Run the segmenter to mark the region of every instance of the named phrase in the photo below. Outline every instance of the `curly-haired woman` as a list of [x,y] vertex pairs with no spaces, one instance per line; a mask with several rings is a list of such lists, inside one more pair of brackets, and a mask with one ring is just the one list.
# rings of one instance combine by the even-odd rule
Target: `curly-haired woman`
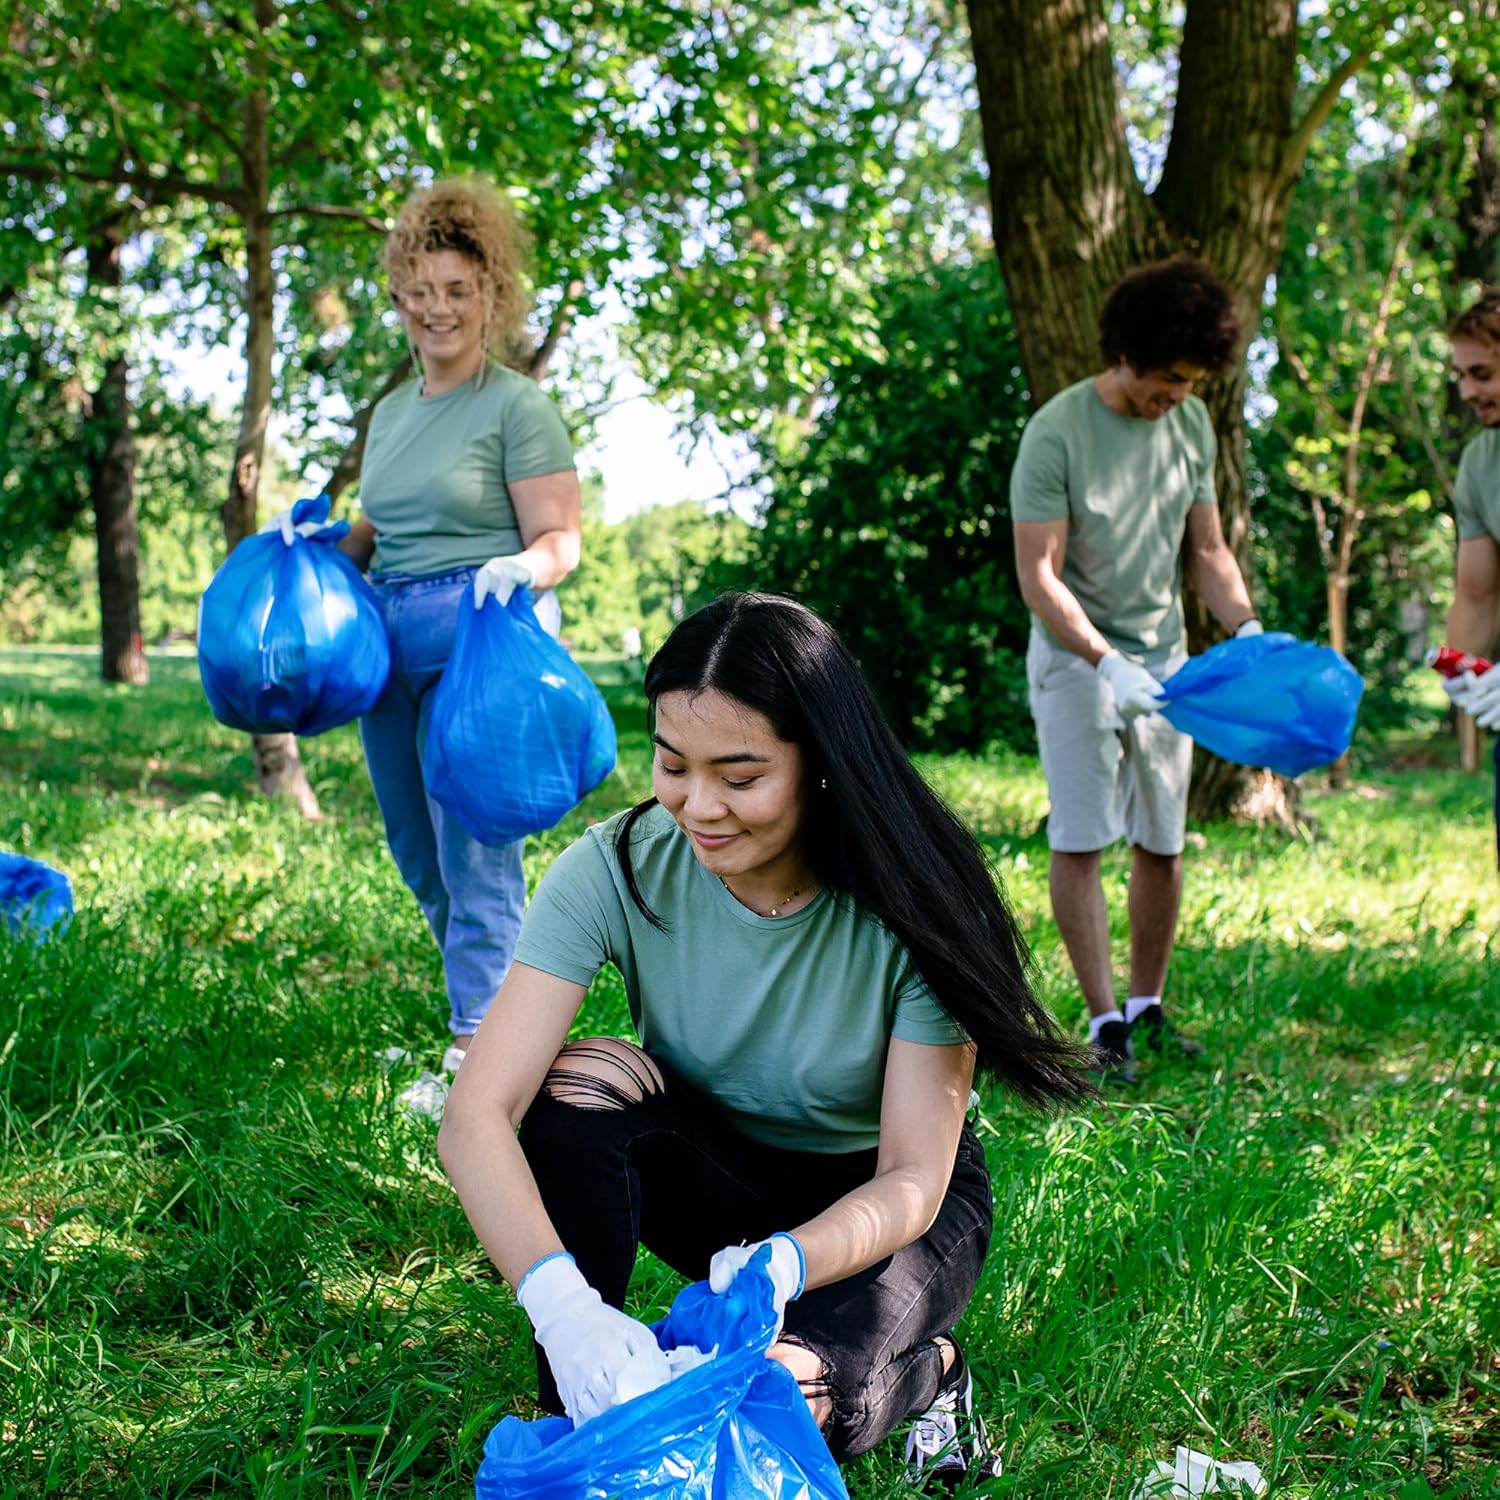
[[[342,546],[369,574],[386,616],[394,665],[388,690],[360,724],[364,751],[392,854],[427,918],[442,953],[453,1037],[443,1067],[454,1071],[511,964],[525,898],[521,842],[488,848],[474,841],[425,791],[420,760],[434,691],[449,654],[460,608],[480,606],[491,593],[504,605],[517,585],[534,589],[539,621],[555,634],[561,618],[553,589],[580,561],[580,500],[569,435],[555,406],[530,378],[503,361],[520,348],[528,304],[521,271],[524,235],[497,191],[476,181],[452,179],[418,192],[404,206],[384,248],[390,290],[412,350],[416,374],[378,405],[368,431],[361,480],[362,515]],[[437,1106],[442,1091],[429,1081],[409,1103]]]

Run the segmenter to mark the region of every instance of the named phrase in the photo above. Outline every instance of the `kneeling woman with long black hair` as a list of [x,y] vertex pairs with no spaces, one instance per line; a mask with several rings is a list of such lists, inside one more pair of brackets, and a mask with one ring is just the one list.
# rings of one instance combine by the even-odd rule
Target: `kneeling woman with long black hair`
[[[682,1274],[723,1290],[765,1239],[783,1327],[770,1352],[794,1373],[835,1457],[864,1453],[915,1412],[907,1462],[945,1473],[984,1463],[981,1424],[969,1420],[971,1379],[952,1331],[974,1293],[991,1234],[992,1198],[981,1146],[965,1117],[976,1066],[1037,1105],[1086,1097],[1086,1053],[1062,1037],[1028,986],[1024,948],[990,867],[971,835],[912,768],[837,634],[813,612],[783,597],[729,594],[680,623],[651,662],[645,681],[654,741],[653,798],[590,830],[551,867],[527,911],[515,960],[449,1097],[439,1147],[472,1225],[537,1330],[541,1405],[581,1422],[668,1376],[650,1332],[620,1311],[640,1243]],[[611,1037],[566,1042],[590,981],[607,962],[621,972],[639,1045]]]

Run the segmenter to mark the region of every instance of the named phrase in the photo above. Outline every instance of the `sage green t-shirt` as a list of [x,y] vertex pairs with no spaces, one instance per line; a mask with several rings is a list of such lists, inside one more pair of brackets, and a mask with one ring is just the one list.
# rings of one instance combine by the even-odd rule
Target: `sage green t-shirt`
[[633,865],[642,895],[668,926],[664,934],[649,923],[626,891],[614,839],[624,813],[592,828],[562,854],[545,876],[526,911],[515,957],[518,962],[585,986],[608,961],[620,971],[640,1044],[720,1105],[732,1125],[752,1140],[783,1148],[824,1153],[852,1152],[876,1146],[886,1057],[891,1037],[929,1045],[959,1045],[966,1035],[931,996],[905,949],[884,927],[843,899],[822,890],[808,906],[784,918],[764,918],[746,909],[702,865],[669,814],[658,805],[645,813],[630,835]]
[[[1045,402],[1025,428],[1009,486],[1013,520],[1069,522],[1062,580],[1078,599],[1092,623],[1118,650],[1156,666],[1178,652],[1184,633],[1181,599],[1181,549],[1190,508],[1216,503],[1213,481],[1216,442],[1208,412],[1202,401],[1192,396],[1159,420],[1125,417],[1108,407],[1089,378],[1067,388]],[[1063,645],[1037,621],[1055,645]]]
[[523,543],[508,488],[511,482],[575,468],[570,437],[555,405],[531,379],[514,370],[491,363],[481,386],[473,380],[439,396],[422,397],[420,377],[411,378],[378,404],[371,418],[362,465],[360,503],[377,534],[371,573],[430,576],[484,563],[492,557],[522,551]]
[[1466,445],[1461,456],[1455,486],[1455,512],[1460,542],[1489,535],[1500,543],[1500,428],[1488,428]]

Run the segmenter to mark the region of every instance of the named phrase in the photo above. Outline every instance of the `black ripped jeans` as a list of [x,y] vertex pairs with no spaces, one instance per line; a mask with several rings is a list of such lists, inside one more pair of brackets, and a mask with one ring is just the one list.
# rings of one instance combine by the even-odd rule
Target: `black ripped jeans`
[[[813,1216],[874,1175],[876,1151],[831,1155],[787,1150],[754,1143],[730,1127],[712,1104],[663,1067],[664,1087],[640,1101],[593,1108],[562,1102],[544,1087],[523,1121],[519,1139],[552,1222],[585,1277],[611,1305],[621,1308],[640,1243],[688,1279],[706,1278],[710,1258],[725,1245],[758,1240]],[[966,1123],[959,1142],[948,1189],[936,1220],[923,1237],[849,1279],[807,1292],[787,1305],[783,1337],[820,1356],[833,1415],[824,1433],[834,1456],[841,1461],[871,1449],[905,1418],[930,1406],[941,1381],[942,1354],[934,1339],[951,1331],[972,1298],[989,1243],[993,1213],[990,1182],[980,1142]],[[540,1403],[549,1412],[562,1412],[550,1370],[538,1348]]]

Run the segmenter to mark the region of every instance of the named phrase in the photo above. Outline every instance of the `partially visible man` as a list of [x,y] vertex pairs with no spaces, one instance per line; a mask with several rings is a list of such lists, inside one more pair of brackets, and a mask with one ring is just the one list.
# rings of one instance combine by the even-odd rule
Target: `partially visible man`
[[[1197,1056],[1204,1049],[1166,1021],[1161,999],[1178,919],[1192,742],[1157,714],[1159,683],[1187,657],[1181,591],[1184,570],[1219,623],[1237,635],[1260,632],[1244,580],[1222,533],[1214,487],[1216,443],[1208,411],[1192,391],[1203,376],[1227,367],[1237,355],[1241,331],[1230,292],[1205,263],[1181,256],[1132,271],[1109,292],[1099,320],[1104,371],[1056,394],[1027,423],[1009,490],[1021,588],[1033,618],[1027,665],[1029,692],[1049,794],[1050,892],[1054,915],[1090,1012],[1090,1036],[1107,1061],[1104,1077],[1129,1084],[1136,1080],[1134,1035],[1158,1051]],[[1115,993],[1100,854],[1123,835],[1134,850],[1128,896],[1130,989],[1122,1012]]]
[[[1483,429],[1463,450],[1455,486],[1455,511],[1459,538],[1455,596],[1446,624],[1446,643],[1463,653],[1493,658],[1500,604],[1500,289],[1490,288],[1449,326],[1451,358],[1461,398],[1468,403]],[[1500,732],[1500,667],[1478,676],[1468,672],[1445,683],[1452,700],[1486,729]],[[1500,742],[1496,740],[1496,795],[1497,861],[1500,857]]]

